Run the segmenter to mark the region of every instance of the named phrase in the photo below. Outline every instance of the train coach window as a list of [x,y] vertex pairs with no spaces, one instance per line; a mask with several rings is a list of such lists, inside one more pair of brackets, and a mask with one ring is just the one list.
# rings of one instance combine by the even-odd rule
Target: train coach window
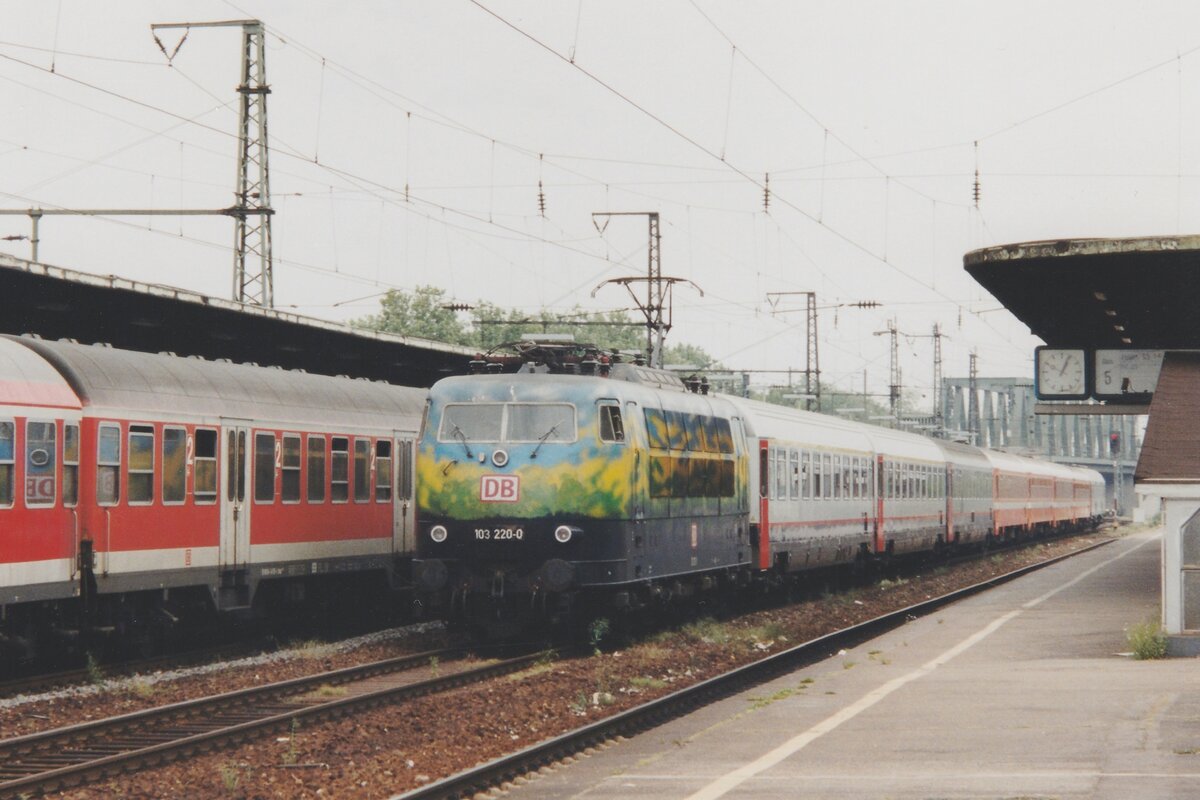
[[276,436],[272,433],[255,433],[254,444],[254,498],[257,503],[274,503],[275,491],[276,449]]
[[375,497],[377,502],[387,502],[391,500],[392,494],[392,444],[390,440],[381,440],[376,441],[375,450]]
[[671,496],[677,498],[685,498],[690,496],[692,475],[691,464],[692,459],[684,458],[675,458],[672,465],[671,482]]
[[79,425],[68,423],[64,425],[63,466],[63,501],[65,507],[76,507],[78,500],[79,441]]
[[121,461],[121,452],[120,429],[118,425],[101,423],[98,430],[97,471],[97,500],[100,505],[116,505],[120,498],[120,484],[119,477]]
[[25,504],[30,507],[49,506],[54,504],[56,499],[56,423],[29,421],[26,425],[25,454]]
[[793,449],[788,452],[789,497],[794,500],[799,499],[801,479],[800,472],[799,452]]
[[15,433],[14,422],[7,420],[0,420],[0,506],[7,507],[13,505],[15,474],[14,476],[15,463],[14,459],[15,441]]
[[716,451],[722,453],[731,454],[735,452],[730,420],[722,418],[715,418],[714,420]]
[[162,498],[164,504],[182,504],[186,498],[186,430],[182,428],[165,427],[163,431],[162,461],[163,465],[162,486]]
[[293,434],[284,434],[282,439],[281,480],[281,500],[286,503],[296,503],[300,502],[301,470],[300,436]]
[[625,435],[620,406],[605,404],[599,407],[600,439],[606,442],[625,442]]
[[824,478],[822,482],[822,497],[829,500],[832,496],[832,491],[834,479],[834,474],[832,470],[832,458],[831,454],[826,453],[821,454],[822,468],[822,474]]
[[217,492],[217,434],[216,430],[196,428],[194,435],[194,479],[193,498],[197,504],[215,504]]
[[683,414],[682,416],[685,424],[687,436],[687,449],[691,451],[703,451],[708,449],[707,444],[707,438],[704,430],[702,417],[691,414]]
[[309,503],[323,503],[325,499],[326,449],[326,439],[322,436],[309,436],[307,440],[307,499]]
[[673,450],[683,450],[687,449],[688,435],[685,415],[680,412],[672,411],[664,412],[667,422],[667,432],[669,439],[669,447]]
[[130,504],[148,504],[154,501],[154,430],[152,426],[142,425],[130,425],[129,432],[128,487]]
[[672,492],[673,470],[675,460],[669,456],[657,455],[650,455],[648,475],[650,496],[656,498],[670,497]]
[[228,433],[227,464],[227,499],[231,501],[244,501],[245,497],[246,464],[247,454],[246,431],[230,429]]
[[405,439],[399,441],[397,454],[398,462],[398,488],[399,498],[403,501],[411,500],[413,495],[413,441]]
[[368,439],[356,439],[354,445],[354,487],[355,503],[369,502],[371,489],[370,482],[370,465],[371,443]]
[[644,412],[649,444],[651,448],[663,450],[669,449],[669,439],[667,419],[661,410],[647,408]]
[[334,503],[348,503],[349,495],[349,439],[345,437],[333,437],[331,445],[331,498]]
[[733,497],[735,493],[735,463],[730,460],[717,461],[717,489],[719,497]]

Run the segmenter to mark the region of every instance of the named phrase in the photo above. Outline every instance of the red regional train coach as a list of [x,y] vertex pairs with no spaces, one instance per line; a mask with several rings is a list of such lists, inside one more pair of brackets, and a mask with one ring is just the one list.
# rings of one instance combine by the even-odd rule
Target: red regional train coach
[[412,450],[426,396],[424,390],[247,365],[26,338],[0,337],[0,608],[0,640],[26,640],[46,630],[88,624],[123,630],[138,622],[170,623],[186,609],[241,609],[266,602],[300,600],[324,581],[340,576],[353,586],[406,573],[413,523]]

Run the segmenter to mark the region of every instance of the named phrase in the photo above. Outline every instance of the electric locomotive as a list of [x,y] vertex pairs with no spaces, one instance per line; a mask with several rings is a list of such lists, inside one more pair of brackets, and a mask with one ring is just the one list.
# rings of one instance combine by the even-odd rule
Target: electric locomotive
[[496,616],[531,611],[554,614],[571,602],[599,594],[620,607],[643,602],[646,594],[683,592],[732,580],[753,562],[749,530],[748,453],[735,408],[723,398],[688,392],[679,377],[633,363],[609,363],[582,348],[566,348],[577,360],[553,348],[534,347],[525,350],[528,361],[518,373],[463,376],[439,381],[431,391],[417,458],[418,557],[414,566],[417,588],[428,597],[450,603],[453,615],[494,624]]

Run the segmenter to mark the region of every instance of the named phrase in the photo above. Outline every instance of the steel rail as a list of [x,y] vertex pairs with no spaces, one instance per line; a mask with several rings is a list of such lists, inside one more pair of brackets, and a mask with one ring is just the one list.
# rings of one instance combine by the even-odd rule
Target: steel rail
[[30,674],[0,682],[0,700],[37,691],[45,691],[74,684],[95,682],[97,670],[102,679],[127,677],[139,673],[167,668],[184,668],[216,659],[234,656],[248,656],[265,651],[262,645],[235,644],[219,645],[200,650],[154,656],[145,659],[100,663],[93,667],[81,667],[49,673]]
[[1064,560],[1112,543],[1117,539],[1106,539],[1085,548],[1021,568],[822,636],[572,731],[400,795],[395,800],[429,800],[433,798],[470,798],[601,745],[619,736],[633,735],[679,717],[695,708],[771,679],[785,672],[817,662],[846,647],[854,646],[944,606]]
[[[66,788],[107,776],[238,743],[273,728],[285,728],[296,720],[337,717],[361,708],[420,697],[518,671],[544,657],[543,653],[533,653],[418,682],[367,690],[348,696],[299,705],[286,701],[321,686],[350,684],[394,672],[451,653],[463,653],[463,647],[402,657],[180,703],[0,741],[0,798],[16,797]],[[221,708],[238,709],[231,724],[205,723],[202,718]],[[123,736],[125,743],[105,740]]]

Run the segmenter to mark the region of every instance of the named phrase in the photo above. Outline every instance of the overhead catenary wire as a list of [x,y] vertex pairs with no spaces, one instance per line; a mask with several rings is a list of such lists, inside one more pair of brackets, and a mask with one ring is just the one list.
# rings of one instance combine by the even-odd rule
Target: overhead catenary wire
[[[437,222],[439,225],[449,221],[448,216],[446,212],[435,209],[423,218]],[[487,212],[486,216],[489,223],[495,219],[503,219],[502,215],[495,214],[494,200],[489,199],[486,210]],[[459,230],[464,231],[467,236],[475,236],[475,226],[470,221],[466,221],[465,225],[460,227]],[[547,179],[545,182],[545,188],[549,190],[557,185],[553,180],[551,175],[546,175]],[[533,228],[526,228],[526,235],[522,237],[513,236],[512,239],[523,239],[527,241],[530,239],[528,233],[533,233]],[[776,235],[789,233],[790,231],[794,230],[794,227],[790,228],[784,226],[779,229]],[[369,199],[375,196],[371,191],[364,191],[363,194],[366,199]],[[489,138],[488,143],[490,148],[493,148],[497,147],[494,139]],[[779,178],[777,187],[774,188],[777,189],[785,185],[783,178]],[[390,201],[378,200],[381,208],[386,205],[390,205]],[[491,181],[491,185],[490,187],[493,192],[498,189],[494,185],[495,181]],[[464,204],[452,201],[449,205],[463,206]],[[413,190],[419,193],[423,191],[422,190],[414,185]],[[523,227],[520,223],[517,223],[512,226],[519,229]],[[501,234],[496,237],[501,239],[510,238]],[[550,153],[547,153],[546,158],[549,159],[553,157]],[[492,228],[493,233],[488,235],[496,235],[496,229]],[[739,67],[739,74],[743,75],[745,74]],[[585,56],[592,51],[588,49],[584,54]],[[467,210],[470,210],[470,205],[466,205]],[[899,218],[897,217],[893,222],[898,222]],[[824,189],[825,184],[822,182],[822,189]],[[333,75],[333,71],[330,69],[330,75]],[[704,170],[714,169],[705,167]],[[396,181],[391,181],[392,183],[396,183]],[[797,242],[793,242],[793,244],[798,244]],[[778,222],[774,223],[778,226]],[[582,6],[582,1],[579,5]],[[698,169],[693,167],[691,169]],[[386,184],[388,181],[384,181]],[[330,193],[332,195],[332,189]],[[438,199],[444,199],[439,197]],[[698,226],[702,228],[704,226]]]
[[[579,64],[570,62],[568,58],[547,44],[491,9],[478,0],[469,0],[470,3],[543,50],[564,62],[698,150],[727,165],[730,169],[761,190],[763,185],[749,173],[727,160],[682,130]],[[776,198],[784,205],[828,231],[837,238],[896,272],[908,280],[918,284],[950,300],[951,298],[895,264],[885,260],[865,246],[841,231],[819,221],[811,214],[778,193]],[[1001,332],[985,320],[985,325],[1007,340]]]

